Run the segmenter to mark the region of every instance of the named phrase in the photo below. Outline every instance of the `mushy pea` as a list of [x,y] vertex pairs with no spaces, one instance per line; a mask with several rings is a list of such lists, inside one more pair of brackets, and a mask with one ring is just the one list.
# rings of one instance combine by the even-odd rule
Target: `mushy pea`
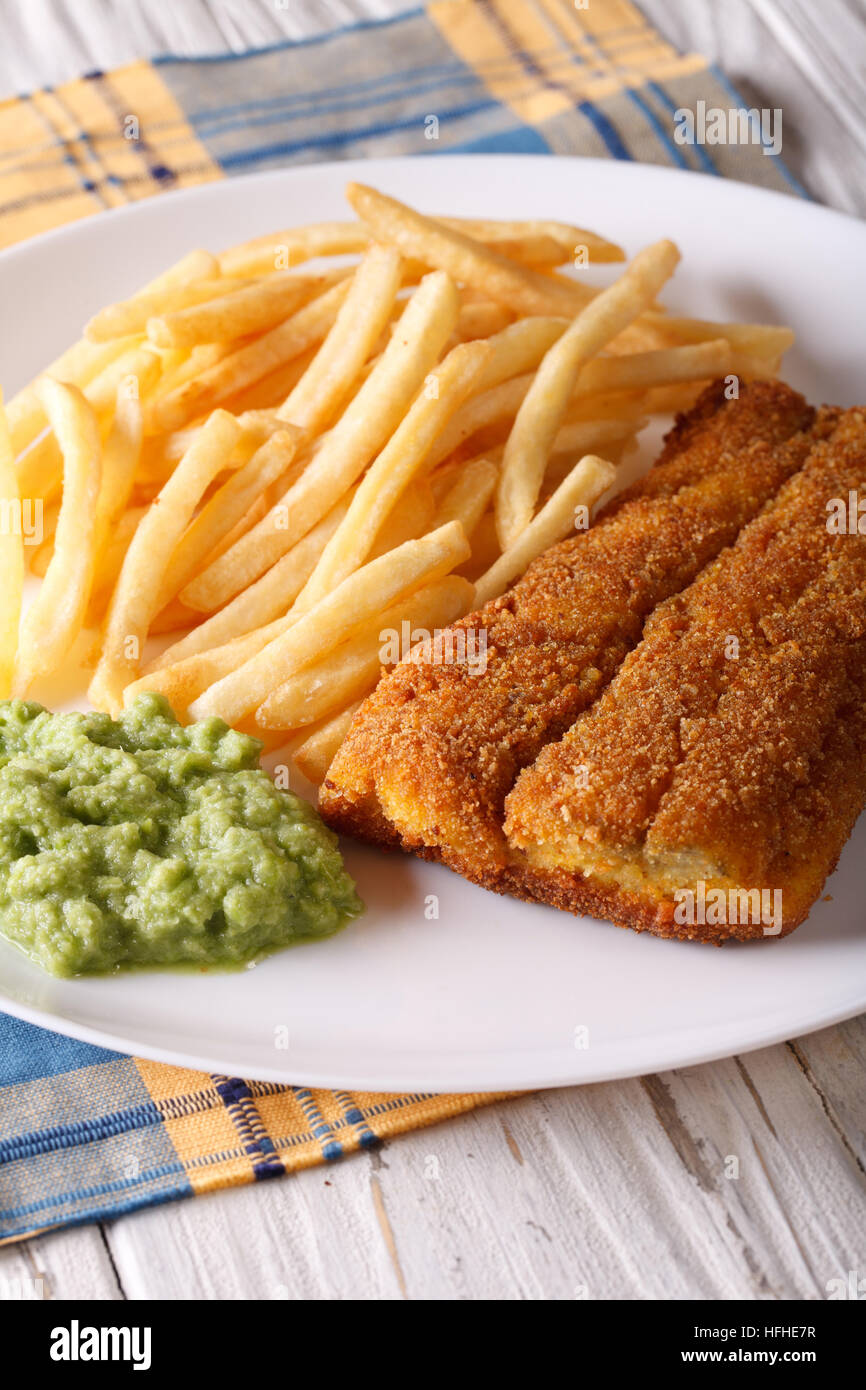
[[15,700],[0,703],[0,931],[48,971],[63,976],[108,972],[127,965],[238,965],[299,940],[329,936],[363,909],[342,862],[335,837],[306,802],[277,788],[259,765],[260,743],[214,718],[181,727],[163,696],[143,695],[116,721],[104,714],[52,714],[37,704]]

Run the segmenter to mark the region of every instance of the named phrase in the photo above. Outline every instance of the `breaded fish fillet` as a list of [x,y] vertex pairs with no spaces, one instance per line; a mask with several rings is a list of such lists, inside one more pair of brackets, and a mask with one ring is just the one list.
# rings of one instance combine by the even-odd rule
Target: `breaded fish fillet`
[[638,644],[598,702],[524,771],[507,801],[506,828],[512,848],[526,857],[522,888],[543,901],[668,936],[721,940],[786,934],[806,918],[866,801],[866,535],[829,526],[828,504],[866,493],[866,413],[822,410],[814,430],[816,442],[804,467],[728,549],[686,590],[657,609]]
[[725,401],[721,383],[709,388],[692,411],[677,421],[652,472],[609,504],[590,529],[546,552],[508,593],[449,629],[446,637],[486,638],[486,667],[481,675],[473,663],[442,660],[442,644],[425,660],[405,660],[386,676],[360,709],[320,791],[320,806],[326,821],[341,831],[441,860],[471,880],[501,891],[513,891],[503,830],[504,802],[518,775],[548,742],[559,738],[604,689],[641,634],[645,620],[659,602],[683,589],[736,535],[806,458],[814,413],[797,393],[778,382],[745,385],[738,400]]

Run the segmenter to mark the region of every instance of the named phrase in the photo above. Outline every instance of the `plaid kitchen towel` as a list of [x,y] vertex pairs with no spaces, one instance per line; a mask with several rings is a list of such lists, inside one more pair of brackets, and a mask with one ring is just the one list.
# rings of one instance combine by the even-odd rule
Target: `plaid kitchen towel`
[[[673,165],[805,195],[778,156],[762,146],[759,126],[748,143],[678,143],[677,112],[745,107],[723,76],[697,55],[682,56],[654,31],[628,0],[438,0],[425,8],[252,52],[187,59],[169,55],[111,72],[91,72],[79,80],[0,104],[0,247],[108,207],[219,178],[304,161],[443,152],[517,152],[601,156]],[[0,1244],[51,1228],[114,1216],[151,1203],[262,1179],[326,1161],[496,1099],[492,1096],[381,1095],[318,1091],[196,1072],[123,1056],[0,1015]]]

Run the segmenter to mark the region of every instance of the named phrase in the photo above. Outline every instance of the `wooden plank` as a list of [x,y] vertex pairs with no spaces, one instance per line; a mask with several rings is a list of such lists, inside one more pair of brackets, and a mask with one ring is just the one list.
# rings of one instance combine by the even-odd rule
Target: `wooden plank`
[[0,1248],[0,1299],[26,1297],[60,1300],[85,1298],[95,1300],[121,1300],[124,1296],[106,1243],[99,1226],[84,1226],[49,1234],[23,1243]]
[[[857,1267],[856,1234],[866,1215],[866,1200],[852,1140],[862,1128],[862,1089],[848,1089],[848,1051],[839,1078],[822,1055],[832,1045],[829,1034],[801,1044],[815,1062],[811,1077],[791,1047],[777,1047],[721,1063],[633,1081],[537,1094],[404,1137],[374,1153],[268,1185],[202,1199],[125,1218],[109,1231],[109,1244],[129,1297],[450,1299],[825,1298],[827,1281]],[[834,1103],[832,1120],[815,1082],[817,1074]],[[831,1072],[845,1099],[844,1111],[830,1084]]]

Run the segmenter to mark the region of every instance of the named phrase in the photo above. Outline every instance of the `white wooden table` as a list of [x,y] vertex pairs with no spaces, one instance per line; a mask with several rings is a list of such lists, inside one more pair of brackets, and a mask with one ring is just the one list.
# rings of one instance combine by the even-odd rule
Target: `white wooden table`
[[[822,1299],[829,1280],[866,1273],[866,1104],[864,1100],[866,1021],[861,1018],[803,1039],[716,1064],[623,1082],[548,1092],[493,1106],[344,1161],[267,1184],[150,1209],[114,1222],[56,1233],[0,1251],[0,1278],[42,1277],[47,1297],[81,1299],[731,1299]],[[641,0],[643,9],[666,36],[719,62],[748,98],[784,109],[786,162],[818,197],[849,212],[866,213],[864,14],[859,0],[727,0],[723,7],[695,0]],[[0,97],[167,49],[181,53],[243,47],[408,7],[409,0],[290,0],[285,10],[270,0],[176,0],[169,6],[121,0],[0,0]]]

